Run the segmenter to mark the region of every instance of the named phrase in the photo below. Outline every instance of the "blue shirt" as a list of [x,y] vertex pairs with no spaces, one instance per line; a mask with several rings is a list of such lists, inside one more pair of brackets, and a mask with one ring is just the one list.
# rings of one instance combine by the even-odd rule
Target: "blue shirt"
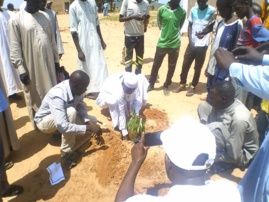
[[7,109],[9,105],[0,87],[0,112],[2,112]]
[[229,70],[230,76],[235,77],[237,80],[240,86],[244,88],[246,90],[266,100],[269,100],[269,55],[264,55],[262,63],[263,63],[263,66],[261,65],[256,66],[252,65],[247,65],[239,63],[232,63],[230,66]]

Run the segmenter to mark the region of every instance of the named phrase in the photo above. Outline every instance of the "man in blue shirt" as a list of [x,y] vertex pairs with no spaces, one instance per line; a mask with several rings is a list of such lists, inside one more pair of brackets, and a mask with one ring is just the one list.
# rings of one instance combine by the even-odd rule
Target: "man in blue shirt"
[[[230,72],[230,76],[234,76],[242,87],[252,93],[264,99],[269,100],[269,55],[265,55],[260,53],[253,48],[249,47],[240,47],[233,50],[233,53],[227,51],[222,48],[220,48],[216,51],[215,56],[219,65],[222,69]],[[247,172],[239,184],[239,190],[241,195],[242,201],[246,202],[261,201],[268,201],[269,199],[268,191],[269,163],[269,135],[267,134],[259,150],[254,159],[249,167]],[[251,63],[253,65],[246,65],[238,62]]]

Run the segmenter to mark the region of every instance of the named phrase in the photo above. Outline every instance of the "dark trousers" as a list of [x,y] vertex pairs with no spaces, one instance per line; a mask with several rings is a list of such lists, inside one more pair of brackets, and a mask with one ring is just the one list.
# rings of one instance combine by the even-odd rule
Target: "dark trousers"
[[261,109],[258,114],[256,118],[257,128],[259,135],[259,141],[260,145],[261,145],[265,137],[265,135],[268,131],[269,123],[269,114],[268,114],[264,111]]
[[126,50],[125,57],[125,71],[128,72],[132,72],[133,55],[133,51],[135,48],[136,56],[136,65],[135,74],[140,74],[141,72],[142,67],[143,63],[144,45],[144,36],[125,36],[125,52]]
[[0,135],[0,201],[2,201],[2,194],[6,192],[9,188],[10,187],[8,182],[7,179],[5,164],[5,156],[3,146],[1,133]]
[[180,78],[181,79],[180,84],[186,84],[187,80],[188,73],[192,63],[195,59],[195,63],[194,70],[195,70],[193,78],[191,85],[195,87],[198,84],[202,67],[203,67],[204,61],[205,61],[206,53],[208,46],[199,47],[195,47],[189,44],[186,50],[184,57],[184,59],[181,73]]
[[166,80],[163,86],[166,87],[168,87],[172,82],[172,77],[173,77],[177,62],[179,54],[179,48],[163,48],[157,47],[156,50],[155,54],[154,61],[152,68],[150,77],[149,82],[152,87],[154,87],[158,74],[159,69],[161,66],[164,58],[167,53],[168,55],[168,70],[166,78]]

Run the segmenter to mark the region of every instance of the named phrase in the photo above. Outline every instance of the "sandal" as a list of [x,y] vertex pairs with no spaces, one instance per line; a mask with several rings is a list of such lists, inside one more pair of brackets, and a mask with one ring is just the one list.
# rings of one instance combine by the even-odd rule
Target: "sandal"
[[3,195],[2,193],[2,197],[10,197],[19,195],[23,193],[23,187],[18,185],[10,185],[10,187]]
[[5,166],[6,170],[8,170],[13,167],[14,163],[11,161],[7,162],[6,161]]

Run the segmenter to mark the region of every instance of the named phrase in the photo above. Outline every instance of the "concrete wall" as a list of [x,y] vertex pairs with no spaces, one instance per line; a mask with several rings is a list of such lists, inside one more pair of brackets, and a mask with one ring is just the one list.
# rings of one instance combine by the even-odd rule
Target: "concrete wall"
[[68,4],[69,6],[70,4],[70,0],[49,0],[53,2],[52,6],[52,10],[56,11],[59,14],[67,13],[66,12],[65,10],[69,8]]

